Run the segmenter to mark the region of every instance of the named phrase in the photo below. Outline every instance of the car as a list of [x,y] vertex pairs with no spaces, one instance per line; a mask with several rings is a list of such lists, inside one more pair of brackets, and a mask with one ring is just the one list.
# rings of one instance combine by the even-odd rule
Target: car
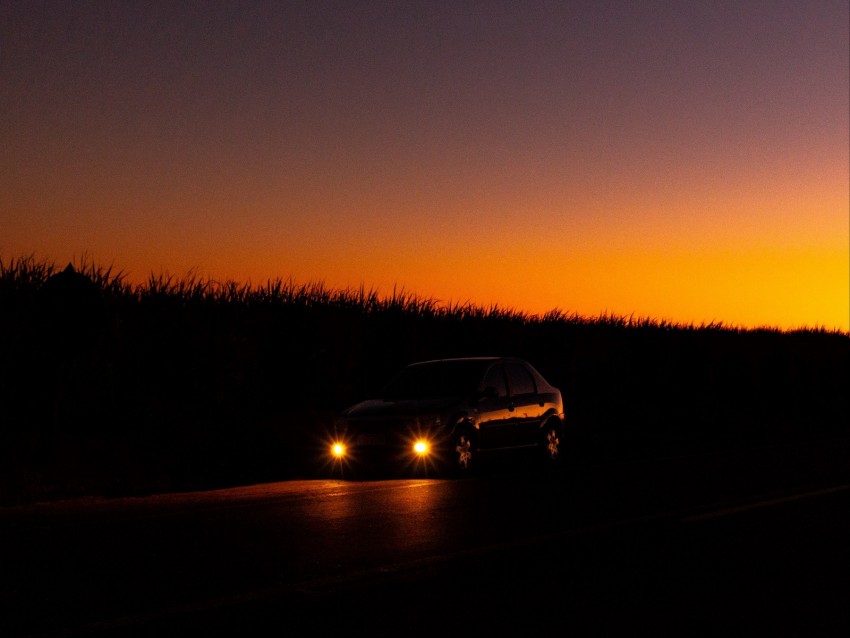
[[527,361],[511,357],[465,357],[415,362],[401,369],[375,397],[360,402],[342,411],[335,421],[325,458],[337,469],[386,468],[430,470],[461,475],[471,473],[483,458],[495,451],[536,450],[543,464],[557,466],[563,457],[564,425],[563,399],[560,390],[552,385]]

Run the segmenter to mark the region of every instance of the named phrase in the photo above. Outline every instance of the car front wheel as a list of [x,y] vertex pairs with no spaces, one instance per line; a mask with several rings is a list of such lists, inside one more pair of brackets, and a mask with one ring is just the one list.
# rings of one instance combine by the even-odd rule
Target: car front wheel
[[466,474],[470,473],[474,466],[475,453],[474,442],[470,434],[466,432],[458,433],[452,440],[451,451],[453,462],[453,469],[460,474]]

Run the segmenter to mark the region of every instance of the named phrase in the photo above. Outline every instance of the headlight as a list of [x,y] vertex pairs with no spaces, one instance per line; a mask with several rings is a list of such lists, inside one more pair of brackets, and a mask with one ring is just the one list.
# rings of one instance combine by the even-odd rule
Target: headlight
[[430,450],[430,446],[429,442],[423,439],[419,439],[414,443],[413,447],[414,451],[420,456],[423,456],[428,454]]
[[339,442],[334,442],[331,447],[331,452],[334,458],[338,459],[343,458],[346,454],[346,447],[343,443]]

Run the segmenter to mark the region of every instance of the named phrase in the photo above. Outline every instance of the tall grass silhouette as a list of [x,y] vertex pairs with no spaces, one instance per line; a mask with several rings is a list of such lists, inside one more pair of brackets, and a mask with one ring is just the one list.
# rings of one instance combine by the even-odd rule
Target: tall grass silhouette
[[161,272],[133,285],[125,272],[98,265],[84,255],[71,268],[95,284],[96,298],[84,303],[49,291],[64,268],[31,257],[0,259],[0,458],[0,497],[7,502],[88,494],[127,495],[179,489],[197,489],[312,475],[315,445],[339,409],[374,392],[398,367],[415,360],[472,355],[512,355],[530,360],[564,394],[567,420],[578,453],[622,457],[751,444],[759,441],[831,435],[850,424],[850,334],[820,327],[745,329],[716,322],[684,325],[663,319],[605,314],[589,318],[558,308],[537,316],[511,308],[433,299],[399,288],[386,295],[365,286],[341,289],[279,277],[260,284],[215,280],[192,273],[180,278]]

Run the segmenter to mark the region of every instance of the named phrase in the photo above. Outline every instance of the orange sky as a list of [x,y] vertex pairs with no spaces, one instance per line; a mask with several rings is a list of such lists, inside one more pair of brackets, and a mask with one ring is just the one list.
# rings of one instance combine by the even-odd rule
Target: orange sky
[[556,308],[589,316],[610,313],[691,323],[850,329],[850,20],[847,2],[774,2],[689,7],[677,2],[635,6],[614,2],[530,3],[519,12],[511,3],[333,3],[310,9],[263,3],[202,10],[182,7],[119,9],[108,3],[6,6],[0,13],[2,99],[0,103],[0,257],[30,255],[63,263],[86,253],[102,264],[113,264],[138,281],[161,270],[259,282],[276,277],[391,290],[394,285],[427,297],[509,307],[534,313]]

